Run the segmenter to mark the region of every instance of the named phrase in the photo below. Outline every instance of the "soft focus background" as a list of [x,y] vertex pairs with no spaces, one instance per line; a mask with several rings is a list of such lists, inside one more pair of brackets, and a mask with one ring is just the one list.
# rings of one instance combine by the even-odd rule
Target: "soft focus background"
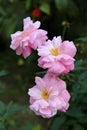
[[[0,130],[86,130],[87,128],[87,0],[0,0]],[[32,87],[34,84],[34,76],[41,74],[37,72],[43,71],[37,65],[37,52],[35,52],[25,60],[24,60],[22,56],[17,56],[14,51],[9,48],[11,41],[10,34],[22,29],[23,19],[30,16],[35,21],[40,19],[41,23],[41,28],[48,31],[48,36],[51,40],[53,36],[61,35],[64,39],[73,40],[78,50],[77,52],[75,64],[75,69],[67,75],[60,77],[67,82],[67,88],[70,93],[72,97],[70,101],[70,108],[66,113],[62,113],[58,112],[56,116],[50,119],[44,119],[36,115],[28,108],[29,104],[28,88]]]

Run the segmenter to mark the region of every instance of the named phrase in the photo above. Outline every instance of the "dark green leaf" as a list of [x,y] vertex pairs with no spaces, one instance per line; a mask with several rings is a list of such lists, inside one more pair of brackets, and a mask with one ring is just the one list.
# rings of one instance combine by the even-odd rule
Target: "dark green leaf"
[[85,36],[86,37],[81,37],[75,40],[76,41],[77,41],[80,42],[78,41],[85,42],[87,43],[87,37]]
[[81,125],[77,124],[75,126],[74,124],[74,129],[72,130],[84,130],[84,129]]
[[86,80],[87,78],[87,71],[83,72],[79,77],[79,80],[82,81]]
[[28,124],[24,126],[23,125],[20,129],[19,127],[19,130],[32,130],[33,126],[29,124]]
[[78,82],[80,84],[79,93],[87,93],[87,71],[83,72],[79,77]]
[[55,0],[55,4],[58,10],[63,11],[61,10],[66,10],[66,9],[68,5],[68,0]]
[[7,119],[7,123],[11,126],[16,126],[16,122],[17,124],[16,120],[9,119],[8,121]]
[[1,7],[0,8],[0,15],[6,16],[4,15],[6,15],[6,11]]
[[87,125],[87,116],[85,114],[85,116],[78,119],[79,122],[83,124],[86,123]]
[[5,104],[1,101],[0,102],[0,116],[1,116],[5,113],[6,109],[6,108]]
[[65,117],[64,116],[60,116],[60,117],[55,118],[52,125],[51,130],[59,130],[61,126],[64,122],[65,121]]
[[7,106],[6,112],[4,116],[5,119],[15,114],[20,111],[24,110],[28,107],[24,106],[17,106],[12,103],[14,102],[10,102]]
[[71,106],[66,113],[68,115],[72,117],[79,118],[84,117],[85,116],[82,111],[78,109],[75,107],[73,107]]
[[79,59],[81,60],[77,60],[75,63],[75,67],[74,71],[81,70],[87,70],[87,68],[83,66],[87,64],[87,59],[82,60],[84,59]]
[[79,12],[79,11],[74,1],[72,0],[68,0],[68,3],[67,12],[69,16],[77,16]]
[[60,130],[68,130],[68,126],[65,125],[67,124],[63,125],[62,124],[62,129]]
[[66,124],[67,125],[72,125],[77,123],[77,120],[73,119],[71,119],[67,121]]
[[57,8],[60,12],[63,12],[69,14],[71,16],[76,16],[78,13],[78,9],[75,4],[72,0],[55,0],[55,4]]
[[0,130],[6,130],[4,123],[0,122]]
[[4,76],[8,74],[8,71],[6,70],[1,70],[0,72],[0,76]]

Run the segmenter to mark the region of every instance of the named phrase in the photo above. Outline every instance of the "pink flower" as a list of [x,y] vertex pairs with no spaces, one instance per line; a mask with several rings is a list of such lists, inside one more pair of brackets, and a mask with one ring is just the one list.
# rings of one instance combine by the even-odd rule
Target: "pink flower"
[[36,50],[38,46],[41,46],[39,45],[44,44],[45,40],[46,42],[47,36],[46,37],[47,33],[45,30],[39,29],[38,28],[40,27],[40,23],[41,22],[37,21],[33,23],[33,22],[30,17],[26,17],[28,18],[24,19],[24,26],[23,31],[18,31],[15,33],[11,35],[11,39],[12,39],[10,47],[11,48],[14,50],[16,50],[16,54],[21,55],[19,54],[23,54],[24,58],[26,58],[31,54],[32,50],[32,49]]
[[46,74],[44,77],[45,78],[36,77],[35,80],[36,84],[33,88],[29,89],[28,95],[29,93],[30,97],[30,109],[34,111],[37,114],[35,115],[40,115],[45,118],[49,118],[55,115],[56,115],[57,111],[58,110],[64,112],[68,109],[69,105],[69,102],[68,104],[70,97],[70,95],[66,89],[66,83],[64,81],[53,75]]
[[65,74],[69,72],[69,71],[74,69],[74,60],[73,56],[74,57],[76,53],[76,48],[73,42],[65,41],[62,42],[61,38],[59,35],[58,37],[54,37],[52,41],[50,40],[48,40],[45,44],[45,45],[40,46],[38,49],[38,54],[40,57],[38,61],[38,65],[43,68],[46,69],[48,69],[48,73],[49,72],[56,74]]

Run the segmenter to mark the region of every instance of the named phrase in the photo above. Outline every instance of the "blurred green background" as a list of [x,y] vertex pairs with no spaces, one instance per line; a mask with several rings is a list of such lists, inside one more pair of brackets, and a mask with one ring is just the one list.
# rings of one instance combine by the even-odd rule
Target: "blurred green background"
[[[87,0],[0,0],[0,130],[86,130],[87,128]],[[22,56],[17,56],[14,51],[10,49],[11,40],[10,35],[15,32],[22,29],[23,19],[30,16],[34,21],[38,20],[41,21],[41,28],[47,30],[49,39],[50,39],[54,36],[62,35],[63,39],[73,40],[77,48],[77,54],[75,58],[76,59],[75,64],[75,69],[67,75],[63,76],[61,74],[61,78],[67,82],[67,88],[71,95],[70,106],[69,110],[65,113],[58,112],[56,116],[50,119],[44,119],[40,117],[35,115],[32,111],[30,111],[28,107],[29,103],[28,89],[34,85],[34,76],[39,75],[38,71],[44,71],[37,66],[37,52],[35,52],[25,60],[24,60]]]

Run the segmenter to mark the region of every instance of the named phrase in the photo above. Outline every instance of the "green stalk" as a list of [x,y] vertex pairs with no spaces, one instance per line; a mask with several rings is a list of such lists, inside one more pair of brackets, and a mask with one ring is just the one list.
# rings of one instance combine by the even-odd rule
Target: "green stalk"
[[62,36],[62,40],[64,40],[65,35],[67,27],[68,26],[64,26]]

